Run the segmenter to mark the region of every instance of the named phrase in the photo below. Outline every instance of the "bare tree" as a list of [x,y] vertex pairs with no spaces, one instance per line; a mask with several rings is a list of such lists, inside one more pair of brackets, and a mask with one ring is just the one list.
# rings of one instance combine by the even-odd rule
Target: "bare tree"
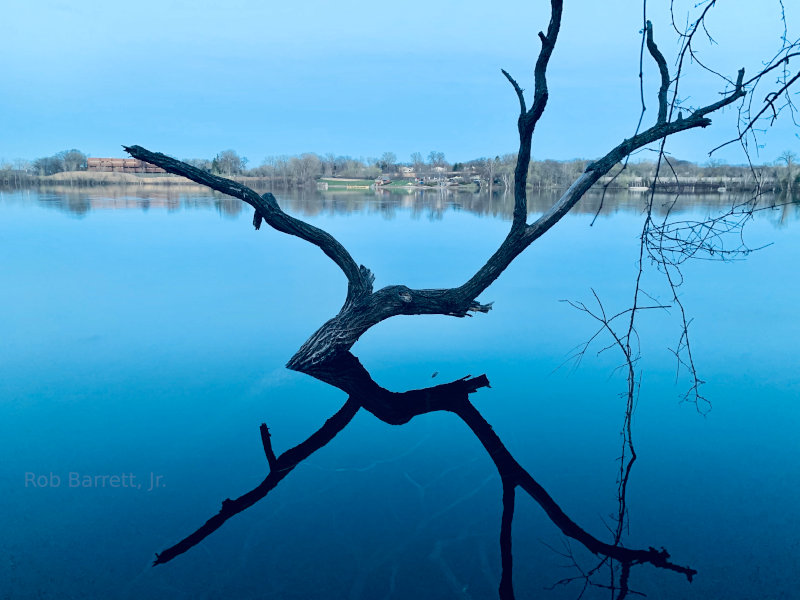
[[56,155],[63,163],[65,171],[78,171],[87,169],[87,156],[79,150],[75,149],[65,150],[60,152]]
[[395,171],[397,162],[397,156],[392,152],[384,152],[379,160],[378,166],[381,168],[382,172],[391,173]]
[[786,151],[780,155],[779,160],[785,164],[784,189],[788,194],[792,194],[797,171],[797,156],[794,152]]
[[506,154],[501,157],[498,157],[498,175],[501,179],[505,190],[509,190],[513,188],[514,167],[516,162],[516,156],[512,154]]
[[46,176],[56,174],[64,171],[64,164],[62,159],[57,156],[50,156],[37,159],[33,162],[33,168],[36,173],[41,176]]
[[429,164],[433,167],[444,167],[446,164],[445,156],[443,152],[437,151],[431,151],[428,155],[428,160]]
[[311,182],[322,174],[323,167],[322,162],[316,154],[312,153],[305,153],[297,157],[291,157],[289,167],[293,174],[296,184],[301,185]]
[[482,179],[486,179],[488,192],[491,196],[493,190],[494,182],[497,172],[500,167],[500,161],[498,156],[494,159],[490,158],[484,158],[479,160],[479,164],[480,166]]
[[[503,512],[500,528],[502,575],[498,591],[502,599],[513,598],[511,538],[516,492],[521,491],[535,500],[563,533],[602,559],[600,565],[617,565],[608,588],[620,600],[628,594],[631,568],[645,564],[679,573],[691,580],[696,570],[672,562],[666,550],[627,548],[621,541],[625,510],[625,482],[635,455],[630,437],[630,418],[636,387],[635,315],[642,310],[658,307],[643,305],[638,279],[632,307],[613,316],[606,313],[598,299],[598,310],[577,305],[598,320],[603,331],[609,331],[628,364],[628,400],[625,445],[633,456],[622,462],[620,481],[620,522],[609,543],[597,539],[568,517],[528,472],[512,458],[494,432],[469,401],[469,394],[489,383],[485,376],[400,394],[388,392],[373,382],[349,350],[374,325],[394,316],[433,314],[460,317],[489,312],[492,304],[478,298],[526,248],[557,224],[600,179],[641,149],[657,143],[659,150],[655,177],[666,158],[663,143],[671,135],[712,125],[710,116],[725,107],[744,102],[757,120],[765,113],[753,105],[747,93],[780,65],[784,70],[797,45],[784,40],[781,54],[761,67],[758,73],[746,81],[744,68],[727,78],[718,98],[696,107],[685,107],[675,116],[684,61],[693,57],[692,40],[704,27],[705,17],[716,2],[700,3],[700,15],[679,33],[683,39],[674,76],[654,40],[654,27],[645,17],[642,30],[642,55],[646,53],[657,64],[661,81],[657,94],[657,118],[644,128],[645,107],[636,132],[584,167],[566,191],[534,221],[528,224],[527,186],[533,133],[546,108],[549,99],[547,70],[560,33],[563,0],[550,0],[550,19],[546,32],[539,32],[541,47],[534,67],[533,94],[527,96],[514,78],[503,70],[519,101],[518,129],[520,142],[514,173],[514,212],[509,232],[492,256],[463,283],[453,288],[416,289],[400,284],[373,290],[374,276],[366,266],[357,263],[340,242],[326,232],[284,212],[271,192],[260,195],[247,187],[138,146],[125,147],[131,155],[246,202],[255,209],[253,224],[258,230],[264,221],[277,231],[296,236],[320,248],[342,271],[347,281],[347,293],[340,312],[318,328],[290,359],[286,366],[341,388],[348,394],[348,400],[338,412],[304,442],[276,457],[265,425],[260,429],[270,473],[258,487],[237,498],[223,501],[221,510],[194,533],[157,556],[156,564],[163,564],[191,548],[233,516],[263,498],[299,463],[341,431],[361,407],[388,424],[400,425],[421,414],[437,410],[450,411],[465,421],[495,462],[503,484]],[[665,221],[660,227],[653,218],[651,195],[641,238],[640,268],[648,254],[672,277],[681,258],[670,253],[670,239],[683,254],[704,248],[713,241],[684,236],[687,224],[677,228]],[[764,110],[775,107],[775,94],[784,94],[798,77],[786,75],[766,99]],[[687,365],[693,365],[688,338],[682,337],[676,353]],[[737,139],[742,139],[754,129],[745,123]],[[621,332],[615,328],[618,318],[628,322]]]
[[202,158],[194,158],[192,159],[184,159],[183,163],[184,162],[190,165],[199,169],[207,171],[211,171],[212,167],[212,161]]
[[228,176],[241,173],[245,168],[247,163],[247,159],[238,155],[234,150],[230,149],[218,153],[212,161],[212,170],[213,172]]
[[422,172],[424,168],[425,164],[424,158],[420,152],[413,152],[410,156],[413,168],[418,177]]

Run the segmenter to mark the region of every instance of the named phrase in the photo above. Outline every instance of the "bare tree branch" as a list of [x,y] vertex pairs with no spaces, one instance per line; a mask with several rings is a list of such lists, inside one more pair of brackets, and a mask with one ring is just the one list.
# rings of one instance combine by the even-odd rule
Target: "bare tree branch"
[[524,97],[524,93],[522,89],[516,81],[505,69],[501,69],[501,71],[506,78],[511,84],[514,89],[519,101],[520,105],[520,111],[521,119],[527,111]]
[[533,127],[543,114],[548,98],[548,93],[546,73],[557,39],[560,30],[563,5],[563,0],[551,0],[551,16],[546,35],[542,31],[538,33],[542,46],[534,70],[535,85],[533,102],[527,117]]
[[[472,312],[487,312],[492,305],[477,303],[477,298],[508,266],[519,254],[560,220],[603,175],[630,153],[653,142],[682,131],[710,125],[711,121],[705,116],[733,102],[745,94],[741,85],[743,70],[739,74],[736,89],[723,99],[697,110],[687,118],[658,124],[624,141],[599,160],[587,166],[586,170],[554,205],[531,225],[518,226],[519,216],[526,211],[525,181],[515,183],[515,215],[511,230],[499,248],[479,270],[461,287],[441,289],[412,289],[402,285],[389,286],[372,293],[373,275],[363,265],[359,268],[341,244],[326,232],[287,215],[279,207],[272,194],[259,195],[248,187],[224,178],[215,176],[159,153],[154,153],[138,146],[126,148],[131,155],[251,204],[264,219],[277,230],[300,237],[320,247],[345,273],[349,282],[347,299],[339,314],[324,324],[309,338],[287,364],[290,369],[306,372],[340,352],[348,351],[364,332],[379,322],[397,315],[437,314],[463,317]],[[529,132],[521,140],[517,171],[527,173],[530,157],[532,124]],[[557,35],[559,22],[554,15],[541,50],[549,59],[548,41]],[[539,106],[546,101],[546,85],[543,71],[538,80]],[[548,61],[540,56],[536,68],[545,68]],[[536,123],[531,116],[533,107],[522,122]],[[554,0],[553,5],[559,9],[555,14],[560,19],[560,2]]]
[[515,172],[515,200],[513,220],[510,235],[515,236],[521,235],[524,230],[527,219],[527,177],[530,158],[532,136],[536,125],[544,112],[549,95],[547,86],[546,71],[555,46],[560,29],[563,6],[563,0],[551,0],[551,16],[546,35],[542,31],[538,33],[541,43],[541,49],[534,68],[534,98],[530,109],[525,113],[525,105],[521,90],[517,91],[522,111],[518,120],[518,127],[520,143]]
[[[741,140],[755,125],[764,114],[769,110],[773,110],[774,115],[773,120],[778,117],[776,112],[774,102],[795,83],[800,79],[800,72],[798,72],[788,81],[775,92],[770,92],[764,99],[765,104],[757,114],[752,118],[744,129],[740,132],[738,136],[716,147],[709,151],[709,155],[726,146]],[[741,85],[741,73],[738,81],[736,85]]]
[[656,123],[660,124],[665,122],[667,118],[667,94],[670,84],[670,77],[666,61],[663,55],[659,50],[653,39],[653,27],[651,21],[646,21],[646,42],[648,50],[658,66],[661,78],[661,85],[658,94],[658,102],[659,110]]
[[160,153],[151,152],[140,146],[135,145],[130,147],[122,146],[130,155],[141,160],[160,167],[171,173],[182,176],[220,192],[242,200],[255,209],[254,225],[258,229],[260,225],[259,217],[263,218],[268,224],[278,231],[296,236],[317,246],[342,270],[348,280],[348,301],[352,302],[360,295],[371,293],[373,277],[367,268],[358,266],[346,249],[332,236],[323,230],[288,215],[279,207],[275,198],[270,192],[261,196],[248,187],[234,181],[217,176]]

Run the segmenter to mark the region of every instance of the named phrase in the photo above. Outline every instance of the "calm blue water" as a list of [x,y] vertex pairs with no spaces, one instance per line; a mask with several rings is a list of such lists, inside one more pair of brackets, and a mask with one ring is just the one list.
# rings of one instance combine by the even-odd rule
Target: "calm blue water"
[[[496,598],[501,485],[492,463],[464,425],[452,415],[431,413],[401,427],[388,427],[362,411],[341,434],[287,477],[266,499],[229,522],[200,545],[166,565],[150,568],[155,553],[183,538],[218,511],[222,499],[238,496],[261,482],[267,471],[257,425],[268,422],[278,454],[303,440],[345,402],[343,392],[282,367],[309,334],[338,310],[346,291],[344,277],[317,248],[269,230],[253,231],[250,211],[197,193],[149,202],[123,194],[47,194],[30,191],[0,195],[0,442],[4,459],[0,465],[0,598]],[[762,212],[746,230],[750,245],[773,244],[739,263],[687,263],[681,293],[690,317],[696,363],[714,409],[705,417],[679,399],[689,384],[670,353],[679,333],[675,310],[641,316],[643,388],[633,424],[638,460],[629,485],[630,547],[666,546],[675,561],[700,571],[694,583],[649,567],[634,568],[631,585],[651,598],[794,599],[800,586],[800,416],[798,375],[800,227],[794,209]],[[616,504],[616,473],[624,406],[620,356],[594,348],[577,368],[564,360],[595,330],[592,321],[559,299],[590,301],[593,287],[611,312],[626,308],[633,288],[641,222],[636,198],[624,197],[590,228],[591,210],[567,218],[526,252],[483,296],[495,309],[473,318],[399,317],[373,327],[353,349],[380,385],[397,392],[485,372],[493,386],[473,395],[473,401],[516,457],[578,523],[605,541]],[[509,227],[502,198],[479,203],[313,195],[278,199],[290,210],[329,231],[377,275],[376,286],[440,287],[461,284],[493,252]],[[543,589],[575,573],[548,545],[562,551],[564,539],[534,502],[518,493],[514,541],[516,597],[575,598],[576,587]],[[670,298],[657,272],[645,275],[646,290],[665,302]],[[574,547],[582,565],[592,567],[591,559]],[[683,214],[704,215],[708,210],[698,205]],[[590,589],[588,597],[609,596]]]

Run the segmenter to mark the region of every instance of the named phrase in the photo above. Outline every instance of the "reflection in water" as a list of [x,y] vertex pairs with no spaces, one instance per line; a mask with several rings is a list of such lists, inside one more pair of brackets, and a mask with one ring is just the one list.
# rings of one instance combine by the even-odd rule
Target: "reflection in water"
[[[504,504],[496,467],[457,415],[441,411],[392,428],[360,409],[341,436],[305,461],[267,497],[170,565],[150,569],[152,553],[178,541],[217,511],[218,501],[269,477],[256,429],[266,409],[277,453],[305,439],[345,402],[340,392],[311,378],[268,367],[286,360],[309,327],[309,314],[328,317],[306,282],[334,285],[323,266],[309,260],[302,281],[296,281],[296,262],[270,260],[291,251],[293,242],[274,235],[238,244],[251,214],[220,223],[212,197],[188,191],[177,214],[161,209],[70,219],[51,193],[47,206],[33,193],[0,196],[2,261],[2,427],[7,459],[0,468],[6,523],[0,557],[0,579],[11,598],[366,598],[493,598],[502,575],[497,542]],[[793,597],[798,585],[791,549],[797,540],[798,457],[796,356],[798,283],[785,275],[798,258],[800,244],[792,228],[768,232],[769,220],[759,217],[750,234],[776,245],[727,269],[694,262],[686,293],[698,322],[701,359],[717,407],[707,420],[675,404],[673,356],[647,355],[648,395],[636,411],[640,460],[628,495],[637,514],[625,543],[641,548],[662,544],[702,575],[689,587],[683,578],[649,568],[633,569],[632,587],[662,598]],[[605,403],[619,391],[609,376],[617,358],[548,376],[583,337],[585,320],[556,300],[581,297],[597,282],[609,307],[625,303],[630,285],[628,242],[641,228],[635,213],[620,213],[589,233],[589,218],[567,219],[554,239],[493,291],[497,313],[453,328],[443,319],[399,320],[362,341],[357,351],[382,386],[399,390],[486,372],[494,388],[470,396],[517,460],[541,483],[574,521],[606,542],[614,539],[601,526],[613,509],[620,406]],[[395,257],[396,245],[375,243],[397,229],[425,228],[390,277],[404,280],[435,254],[446,268],[462,259],[464,232],[478,239],[488,230],[505,230],[505,223],[447,215],[438,223],[413,223],[404,208],[394,223],[382,218],[374,197],[349,195],[362,212],[338,220],[353,230],[352,239],[371,246],[375,262]],[[561,534],[517,487],[513,527],[516,586],[522,597],[577,571],[558,571],[559,558],[538,541],[560,550]],[[73,470],[94,474],[128,471],[163,474],[170,485],[156,495],[118,490],[33,489],[22,486],[25,471],[65,473]],[[256,297],[273,304],[276,285],[284,286],[280,319],[260,319],[243,299]],[[665,349],[674,339],[661,338],[659,321],[647,330],[653,344]],[[584,569],[593,565],[580,543],[571,544]],[[541,595],[574,600],[579,592],[571,588]],[[587,260],[584,238],[590,234],[594,258]],[[341,208],[348,195],[324,196]],[[585,597],[608,597],[607,590],[590,590]]]
[[[362,214],[378,214],[390,219],[400,211],[409,212],[415,217],[427,216],[432,219],[440,219],[448,211],[462,211],[478,215],[511,220],[513,213],[513,195],[503,189],[494,193],[462,192],[446,188],[429,190],[363,190],[337,191],[299,190],[280,193],[277,197],[283,209],[302,216]],[[187,185],[183,186],[108,186],[98,190],[53,186],[38,191],[26,190],[10,193],[0,192],[0,202],[16,202],[33,203],[79,215],[101,210],[215,210],[222,215],[235,216],[242,212],[244,206],[237,199],[211,192],[201,186]],[[707,210],[711,213],[723,212],[750,200],[751,196],[729,193],[695,194],[676,194],[656,193],[653,214],[662,216],[668,213]],[[600,191],[589,192],[572,210],[570,214],[583,214],[609,216],[619,212],[643,212],[649,197],[648,193],[620,191],[608,192],[603,199]],[[760,206],[776,208],[769,214],[776,225],[783,225],[800,217],[800,197],[788,198],[784,195],[769,194],[761,197]],[[532,193],[527,202],[532,216],[549,209],[561,194],[556,189]]]
[[[499,585],[499,595],[502,600],[514,599],[513,577],[512,528],[518,487],[536,501],[552,522],[566,536],[578,542],[600,559],[600,564],[587,572],[581,571],[581,576],[560,582],[584,579],[584,586],[595,585],[609,588],[617,600],[625,599],[629,591],[628,584],[631,566],[646,564],[683,574],[690,582],[696,573],[694,569],[672,563],[666,549],[657,550],[652,546],[645,550],[630,549],[620,544],[618,535],[612,545],[597,539],[572,520],[532,475],[516,461],[491,426],[471,402],[469,396],[479,389],[490,387],[487,375],[469,376],[448,383],[400,393],[392,392],[378,385],[355,356],[348,352],[321,364],[309,374],[347,393],[349,398],[340,409],[304,441],[276,457],[268,427],[262,423],[260,430],[269,471],[267,476],[257,487],[237,498],[223,500],[220,511],[194,532],[173,546],[156,555],[155,565],[164,564],[194,547],[219,528],[228,520],[263,499],[297,466],[328,443],[348,425],[359,410],[364,409],[385,423],[392,425],[403,425],[417,416],[439,411],[453,413],[466,424],[492,459],[502,482],[502,515],[500,527],[500,550],[502,570]],[[610,565],[612,576],[610,586],[597,584],[592,577],[605,565]],[[624,507],[625,499],[623,494],[618,501]]]

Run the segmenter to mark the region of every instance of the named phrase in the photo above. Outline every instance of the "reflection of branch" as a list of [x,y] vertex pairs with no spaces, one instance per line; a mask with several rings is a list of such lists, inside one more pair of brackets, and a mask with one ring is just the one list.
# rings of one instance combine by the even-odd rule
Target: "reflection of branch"
[[501,564],[502,568],[501,579],[499,589],[499,595],[502,600],[510,600],[514,598],[513,583],[512,527],[515,504],[515,492],[516,486],[511,482],[503,479],[503,510],[501,522],[500,541]]
[[301,462],[329,442],[349,423],[360,407],[354,399],[348,399],[346,403],[314,433],[303,442],[280,455],[274,462],[270,461],[270,473],[256,488],[233,500],[227,499],[222,502],[222,508],[201,527],[183,540],[156,555],[155,565],[163,564],[192,548],[224,524],[227,520],[250,507],[262,499]]
[[[569,518],[542,486],[513,457],[492,428],[470,401],[469,395],[489,385],[487,376],[467,377],[445,384],[398,393],[387,390],[376,383],[355,356],[347,352],[316,370],[315,377],[346,392],[350,396],[343,407],[305,441],[271,461],[270,473],[259,486],[235,500],[225,500],[219,513],[182,541],[157,555],[156,564],[163,564],[192,548],[221,526],[230,518],[248,508],[266,496],[293,468],[335,437],[362,407],[387,424],[404,424],[416,416],[439,411],[451,412],[461,418],[479,440],[496,466],[503,485],[503,510],[500,528],[500,550],[503,569],[499,589],[501,600],[511,600],[514,596],[512,578],[512,525],[514,514],[516,487],[520,488],[539,504],[553,523],[566,536],[579,542],[592,553],[628,565],[647,564],[681,573],[691,580],[696,570],[671,563],[667,550],[625,548],[616,540],[611,544],[601,541],[590,534]],[[262,424],[262,439],[268,458],[272,452],[270,437]]]
[[602,542],[587,532],[567,516],[556,502],[547,492],[510,454],[492,428],[470,402],[463,402],[453,411],[461,417],[483,444],[498,469],[504,482],[509,482],[524,489],[542,508],[551,520],[566,536],[579,542],[593,554],[607,556],[624,564],[647,564],[681,573],[690,581],[697,572],[693,569],[677,565],[669,561],[670,555],[666,550],[657,550],[652,547],[646,550],[637,550]]
[[265,453],[271,471],[275,470],[277,465],[277,460],[271,442],[271,437],[266,423],[262,423],[260,427],[260,432]]
[[[512,456],[495,432],[469,400],[469,394],[477,388],[489,386],[485,376],[473,379],[466,378],[449,384],[398,394],[387,391],[376,384],[354,356],[348,355],[347,360],[341,360],[338,378],[329,368],[324,372],[324,380],[353,395],[356,389],[371,393],[369,400],[372,408],[364,407],[385,422],[397,422],[398,416],[405,422],[414,416],[442,410],[452,412],[460,417],[474,433],[491,457],[503,481],[504,497],[503,504],[504,508],[501,526],[501,557],[505,556],[503,564],[511,565],[511,522],[513,518],[514,496],[511,492],[512,488],[521,487],[540,505],[554,524],[567,536],[578,541],[592,553],[613,559],[624,565],[647,564],[681,573],[691,581],[696,571],[670,562],[667,550],[637,550],[603,542],[594,537],[569,518],[547,492]],[[501,590],[511,593],[511,573],[502,573]],[[484,385],[473,385],[478,380]],[[507,599],[513,596],[500,596]]]
[[[620,367],[626,370],[626,392],[622,395],[626,400],[625,414],[621,434],[622,442],[617,483],[617,500],[618,506],[613,545],[617,546],[621,544],[627,520],[627,488],[632,469],[637,457],[633,441],[632,420],[640,385],[640,373],[637,378],[636,365],[640,358],[638,333],[635,324],[639,311],[670,308],[660,304],[645,306],[639,305],[641,294],[647,295],[640,287],[644,238],[642,238],[640,247],[639,270],[636,282],[632,307],[609,316],[596,292],[592,292],[598,308],[593,311],[582,302],[566,301],[573,307],[587,314],[600,323],[600,327],[575,354],[574,358],[579,360],[601,333],[606,332],[610,335],[613,341],[599,352],[615,347],[624,355],[624,364]],[[584,580],[584,591],[588,585],[604,587],[591,579],[607,561],[611,575],[611,590],[615,588],[615,566],[611,560],[615,557],[606,556],[592,569],[586,572],[579,568],[580,576],[563,579],[556,584],[567,584],[580,579]],[[627,585],[630,563],[622,561],[619,577],[620,593],[618,600],[625,597],[629,591]],[[615,328],[614,321],[623,316],[628,316],[627,328],[619,332]],[[570,555],[576,567],[578,562]]]

